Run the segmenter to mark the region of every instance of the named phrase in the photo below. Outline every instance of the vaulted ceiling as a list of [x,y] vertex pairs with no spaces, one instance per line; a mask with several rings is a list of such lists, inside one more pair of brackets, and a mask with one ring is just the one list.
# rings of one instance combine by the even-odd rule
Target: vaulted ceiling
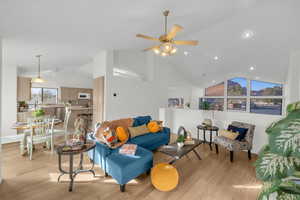
[[[192,0],[188,1],[176,0],[154,0],[150,1],[140,0],[112,0],[108,1],[90,0],[51,0],[46,1],[30,0],[23,1],[13,0],[1,0],[0,5],[0,36],[4,38],[5,56],[7,64],[29,67],[35,65],[36,61],[34,55],[43,54],[43,63],[46,68],[75,67],[88,63],[99,50],[108,49],[142,49],[156,43],[135,38],[136,32],[159,37],[163,31],[163,23],[162,10],[167,9],[171,10],[169,24],[179,24],[184,27],[184,31],[178,34],[177,39],[194,39],[199,40],[199,47],[179,47],[179,51],[175,56],[164,58],[174,65],[174,69],[178,70],[195,84],[204,84],[211,81],[220,79],[226,75],[248,76],[253,78],[277,81],[285,81],[290,53],[300,49],[300,28],[299,23],[300,15],[299,11],[300,5],[299,0]],[[251,66],[255,67],[253,71],[248,70]],[[183,55],[185,50],[188,55]]]

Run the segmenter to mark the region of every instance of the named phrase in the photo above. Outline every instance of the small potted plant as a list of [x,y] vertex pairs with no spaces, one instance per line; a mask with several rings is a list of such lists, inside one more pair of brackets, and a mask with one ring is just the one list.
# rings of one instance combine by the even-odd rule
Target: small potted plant
[[180,148],[184,146],[184,144],[185,139],[184,135],[179,135],[177,139],[177,144],[179,149]]

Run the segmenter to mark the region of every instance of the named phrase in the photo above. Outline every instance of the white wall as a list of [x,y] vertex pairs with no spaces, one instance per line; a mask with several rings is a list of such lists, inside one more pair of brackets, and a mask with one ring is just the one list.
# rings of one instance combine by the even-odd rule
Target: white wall
[[[7,64],[5,58],[7,58],[7,53],[8,53],[4,47],[3,49],[2,58],[3,56],[2,69],[1,83],[2,85],[2,98],[1,102],[2,106],[1,113],[1,118],[2,123],[1,132],[2,137],[10,138],[10,137],[14,138],[16,135],[16,131],[10,128],[15,121],[16,123],[17,113],[17,68],[16,66],[12,66]],[[2,42],[3,46],[6,44]]]
[[102,51],[98,53],[94,56],[93,61],[93,62],[89,64],[91,67],[93,71],[93,78],[96,78],[101,76],[105,76],[106,72],[107,58],[108,51]]
[[300,52],[295,52],[290,55],[290,62],[288,70],[287,82],[286,85],[287,103],[295,102],[300,100]]
[[[253,148],[252,153],[258,153],[261,148],[267,143],[267,135],[264,130],[273,122],[280,119],[282,117],[280,116],[266,115],[249,113],[235,112],[224,112],[216,111],[215,110],[213,124],[224,130],[232,121],[238,121],[253,124],[256,126],[254,136]],[[160,108],[160,120],[164,121],[166,126],[171,128],[173,133],[177,133],[179,126],[183,126],[192,132],[194,138],[197,136],[197,131],[196,126],[202,123],[205,118],[212,118],[212,114],[211,111],[206,111],[191,109],[182,109]],[[202,138],[202,130],[200,133],[200,138]]]
[[[2,182],[2,147],[1,138],[2,132],[0,131],[0,185]],[[2,42],[0,37],[0,77],[2,77]],[[2,110],[2,83],[0,80],[0,111]],[[0,129],[1,131],[2,129],[2,116],[1,111],[0,113]]]
[[[189,86],[188,81],[185,81],[183,77],[178,73],[174,67],[166,62],[161,58],[151,53],[145,53],[140,51],[130,50],[115,50],[113,51],[108,51],[107,57],[106,70],[106,119],[109,120],[127,117],[132,117],[140,115],[151,115],[152,117],[157,119],[159,115],[159,107],[163,107],[167,106],[167,100],[169,96],[173,96],[171,88],[175,88]],[[176,96],[189,96],[190,92],[186,92],[183,88],[182,93],[176,93]],[[117,96],[113,96],[114,92]]]

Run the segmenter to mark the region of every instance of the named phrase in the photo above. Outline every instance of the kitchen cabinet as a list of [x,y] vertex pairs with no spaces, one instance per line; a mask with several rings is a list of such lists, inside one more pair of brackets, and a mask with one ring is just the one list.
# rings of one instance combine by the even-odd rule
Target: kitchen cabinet
[[23,77],[17,77],[17,101],[30,101],[31,97],[31,78]]

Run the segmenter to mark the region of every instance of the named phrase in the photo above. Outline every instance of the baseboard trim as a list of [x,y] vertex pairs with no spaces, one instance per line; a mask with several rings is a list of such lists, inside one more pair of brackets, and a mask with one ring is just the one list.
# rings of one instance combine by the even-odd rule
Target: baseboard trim
[[20,135],[6,136],[1,137],[1,144],[5,144],[10,143],[18,142],[22,139],[23,135],[24,134],[18,134]]

